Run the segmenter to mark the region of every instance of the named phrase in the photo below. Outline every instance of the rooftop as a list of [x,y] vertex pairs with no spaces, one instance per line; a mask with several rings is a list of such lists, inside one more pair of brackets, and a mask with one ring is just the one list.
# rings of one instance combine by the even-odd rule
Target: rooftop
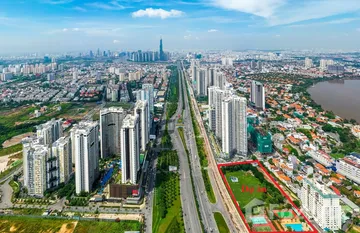
[[305,177],[304,182],[305,182],[310,185],[312,189],[313,189],[317,192],[324,198],[338,198],[338,196],[333,191],[323,184],[315,180],[314,179],[310,180],[306,178]]
[[134,128],[136,123],[138,119],[138,118],[137,114],[136,116],[134,116],[130,114],[129,114],[124,118],[122,128]]

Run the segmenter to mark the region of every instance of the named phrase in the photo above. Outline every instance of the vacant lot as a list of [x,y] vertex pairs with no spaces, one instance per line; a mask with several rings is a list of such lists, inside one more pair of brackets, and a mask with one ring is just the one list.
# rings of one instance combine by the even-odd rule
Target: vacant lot
[[[11,232],[21,232],[28,233],[26,232],[37,233],[43,232],[54,233],[59,232],[63,224],[72,223],[74,221],[69,220],[47,219],[23,217],[1,216],[0,217],[0,232],[6,233]],[[70,232],[74,230],[75,225],[73,223],[73,227]]]
[[[242,208],[249,203],[252,199],[256,198],[260,200],[262,200],[262,194],[261,192],[257,192],[256,189],[261,185],[260,181],[249,172],[241,171],[236,171],[234,172],[226,172],[226,178],[235,196],[235,197],[239,204],[240,208]],[[242,192],[242,186],[247,186],[251,188],[255,188],[253,193],[247,192]],[[231,181],[230,177],[235,177],[239,178],[237,183]]]
[[122,233],[126,231],[141,231],[141,223],[137,221],[122,221],[118,222],[112,221],[113,222],[105,221],[78,221],[70,220],[38,218],[24,217],[4,216],[0,216],[0,232],[5,233],[15,232],[30,233],[97,233],[105,232],[110,233]]
[[140,231],[141,229],[141,225],[139,222],[135,221],[129,221],[111,222],[105,221],[101,222],[91,221],[79,221],[75,229],[74,233],[94,233],[98,232],[115,233],[122,233],[126,231]]

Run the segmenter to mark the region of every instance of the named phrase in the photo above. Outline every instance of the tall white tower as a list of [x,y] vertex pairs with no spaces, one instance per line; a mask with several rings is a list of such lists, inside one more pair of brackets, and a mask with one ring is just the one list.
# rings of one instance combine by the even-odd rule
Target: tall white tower
[[91,192],[93,184],[99,174],[99,126],[97,122],[87,121],[83,121],[76,125],[75,125],[71,131],[72,145],[74,150],[75,166],[75,179],[76,193],[78,194],[83,191],[87,192]]
[[122,128],[121,133],[121,149],[122,171],[122,183],[126,183],[137,184],[137,174],[140,168],[140,160],[139,155],[140,157],[139,140],[139,120],[137,115],[133,116],[129,114],[124,119]]
[[120,136],[121,129],[123,120],[125,118],[126,112],[121,108],[112,107],[105,109],[100,110],[100,125],[101,147],[101,158],[108,158],[109,156],[116,155],[120,156],[121,151]]

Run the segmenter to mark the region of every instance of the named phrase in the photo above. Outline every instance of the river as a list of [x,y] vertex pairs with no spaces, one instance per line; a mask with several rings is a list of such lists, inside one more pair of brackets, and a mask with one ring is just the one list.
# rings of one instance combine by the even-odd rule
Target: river
[[308,91],[312,98],[316,103],[321,105],[324,110],[331,110],[337,115],[343,118],[350,119],[354,119],[358,122],[360,122],[360,80],[337,80],[335,81],[330,81],[320,82],[309,88]]

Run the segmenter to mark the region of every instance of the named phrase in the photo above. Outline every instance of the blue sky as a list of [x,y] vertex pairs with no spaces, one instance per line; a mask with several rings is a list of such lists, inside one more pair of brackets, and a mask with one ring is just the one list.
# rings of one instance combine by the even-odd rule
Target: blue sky
[[132,50],[139,49],[157,49],[160,36],[164,39],[164,48],[170,50],[193,49],[284,49],[359,49],[360,33],[360,0],[207,0],[92,0],[0,0],[0,53],[85,51],[89,50],[106,49]]

